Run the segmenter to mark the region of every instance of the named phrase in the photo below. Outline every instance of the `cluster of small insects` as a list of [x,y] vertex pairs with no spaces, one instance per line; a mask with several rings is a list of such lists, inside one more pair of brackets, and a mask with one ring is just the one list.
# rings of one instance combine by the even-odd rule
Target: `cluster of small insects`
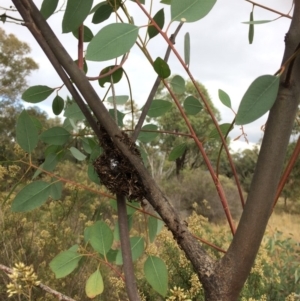
[[[145,195],[145,190],[141,180],[136,170],[128,160],[114,144],[112,140],[104,128],[100,126],[101,133],[100,144],[104,151],[94,162],[94,167],[99,177],[102,184],[110,191],[115,194],[123,194],[130,200],[143,200]],[[135,144],[126,133],[122,132],[122,136],[118,138],[129,147],[130,151],[135,155],[141,157],[140,152]]]

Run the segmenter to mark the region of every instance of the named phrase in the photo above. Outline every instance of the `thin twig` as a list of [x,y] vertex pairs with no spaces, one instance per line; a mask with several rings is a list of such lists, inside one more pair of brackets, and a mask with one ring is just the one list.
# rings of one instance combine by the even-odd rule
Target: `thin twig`
[[[153,99],[156,93],[159,86],[161,80],[159,76],[158,75],[151,90],[147,100],[144,106],[140,117],[133,133],[132,136],[133,141],[137,141],[136,140],[140,132],[145,119],[147,114],[149,110]],[[170,42],[175,45],[175,39],[183,24],[181,21],[174,33],[170,37]],[[164,59],[165,62],[167,62],[169,58],[171,52],[171,48],[169,44]]]
[[254,5],[262,8],[266,10],[270,11],[279,15],[283,17],[289,18],[292,19],[292,18],[289,14],[285,14],[273,9],[268,7],[255,2],[250,0],[244,0]]

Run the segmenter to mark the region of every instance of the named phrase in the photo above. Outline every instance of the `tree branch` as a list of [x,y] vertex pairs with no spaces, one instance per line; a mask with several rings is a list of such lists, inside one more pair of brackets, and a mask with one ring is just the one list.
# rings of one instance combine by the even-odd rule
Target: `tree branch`
[[[224,274],[227,280],[223,288],[227,293],[232,292],[231,299],[221,299],[224,300],[236,300],[241,289],[250,271],[262,240],[272,209],[281,173],[283,166],[287,148],[299,102],[300,94],[300,59],[296,57],[291,77],[291,84],[289,88],[285,87],[284,83],[285,73],[281,76],[281,83],[276,101],[270,112],[256,167],[247,201],[236,233],[227,253],[219,263],[219,268]],[[286,40],[286,47],[283,59],[283,63],[293,54],[300,40],[300,2],[296,0],[294,13],[291,25]]]
[[[132,154],[128,146],[119,138],[123,135],[117,126],[86,77],[78,68],[57,38],[48,24],[41,15],[32,0],[12,0],[16,6],[22,2],[28,7],[32,19],[43,36],[47,38],[47,42],[52,51],[59,62],[70,77],[94,113],[96,118],[103,126],[110,136],[115,145],[123,154],[135,168],[139,175],[146,191],[146,198],[162,218],[173,234],[178,243],[185,252],[187,257],[192,263],[195,269],[201,277],[203,283],[210,276],[214,269],[214,262],[195,239],[177,213],[149,174],[140,157]],[[20,12],[24,19],[27,17],[21,10]]]

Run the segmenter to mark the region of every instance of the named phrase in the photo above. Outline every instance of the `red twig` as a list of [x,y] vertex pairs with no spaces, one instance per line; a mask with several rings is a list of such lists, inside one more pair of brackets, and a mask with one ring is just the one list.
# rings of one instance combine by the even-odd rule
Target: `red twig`
[[244,0],[254,5],[262,8],[266,10],[270,11],[279,15],[283,17],[286,17],[292,19],[292,18],[289,14],[285,14],[278,11],[270,8],[266,6],[260,4],[250,0]]
[[292,155],[287,165],[279,183],[276,195],[274,202],[273,208],[275,207],[281,194],[284,187],[293,168],[299,156],[300,150],[300,137],[299,137],[296,145]]

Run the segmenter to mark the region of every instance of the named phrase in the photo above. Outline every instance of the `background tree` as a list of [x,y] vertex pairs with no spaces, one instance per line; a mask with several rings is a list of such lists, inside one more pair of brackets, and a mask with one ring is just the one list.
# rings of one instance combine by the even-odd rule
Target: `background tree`
[[27,85],[27,78],[33,70],[39,69],[37,63],[31,58],[26,55],[30,53],[30,48],[27,43],[19,41],[13,34],[6,34],[4,30],[0,27],[0,72],[1,76],[0,81],[0,91],[1,109],[5,108],[4,104],[11,103],[11,102],[16,103],[17,101],[17,97],[26,89]]

